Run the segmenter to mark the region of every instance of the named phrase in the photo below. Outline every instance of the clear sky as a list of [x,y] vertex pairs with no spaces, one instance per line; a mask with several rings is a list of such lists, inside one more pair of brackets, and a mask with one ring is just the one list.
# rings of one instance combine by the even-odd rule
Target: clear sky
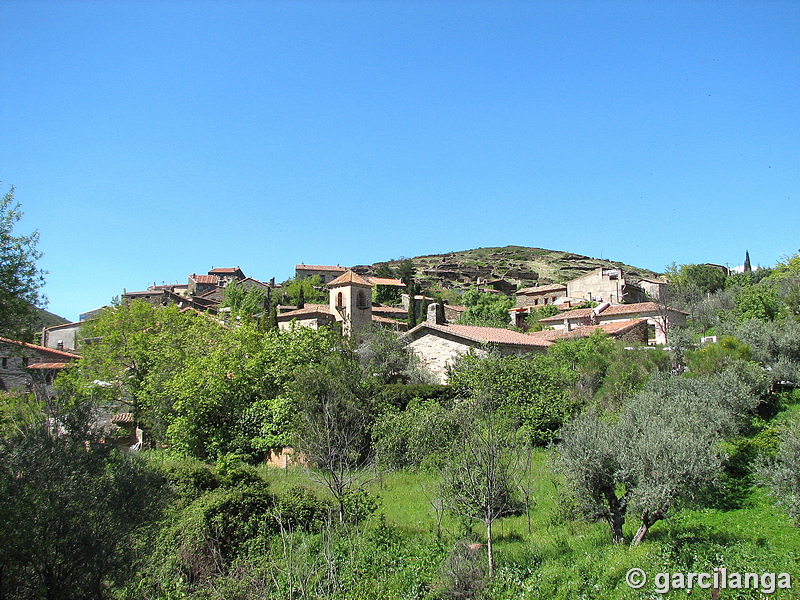
[[357,265],[402,257],[512,244],[562,250],[611,259],[659,271],[671,262],[741,264],[747,248],[754,264],[771,265],[800,246],[800,1],[559,2],[554,1],[142,2],[3,0],[0,4],[0,191],[13,186],[26,214],[19,232],[40,231],[50,310],[71,320],[123,292],[162,282],[185,282],[189,274],[232,265],[261,280],[291,278],[295,263]]

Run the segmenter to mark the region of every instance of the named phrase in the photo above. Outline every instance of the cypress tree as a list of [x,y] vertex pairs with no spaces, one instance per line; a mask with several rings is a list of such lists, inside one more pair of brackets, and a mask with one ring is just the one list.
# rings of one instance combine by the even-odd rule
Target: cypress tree
[[743,271],[746,272],[750,272],[752,271],[750,259],[749,255],[749,251],[746,250],[746,254],[744,264]]

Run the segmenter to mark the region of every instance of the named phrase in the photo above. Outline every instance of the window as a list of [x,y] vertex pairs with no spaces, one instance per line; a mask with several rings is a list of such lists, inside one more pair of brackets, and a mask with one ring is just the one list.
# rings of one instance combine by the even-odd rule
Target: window
[[367,307],[366,303],[365,294],[363,290],[358,291],[357,300],[357,306],[360,308],[365,308]]
[[339,309],[344,307],[343,296],[343,292],[338,292],[337,297],[336,305]]

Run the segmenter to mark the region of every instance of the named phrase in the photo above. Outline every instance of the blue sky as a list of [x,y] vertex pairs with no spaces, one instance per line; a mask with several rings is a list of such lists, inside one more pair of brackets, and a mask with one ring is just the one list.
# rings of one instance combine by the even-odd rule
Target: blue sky
[[295,263],[356,265],[416,255],[512,244],[570,251],[661,271],[671,262],[741,264],[746,248],[755,264],[770,265],[800,247],[800,2],[621,2],[367,2],[55,2],[4,0],[0,5],[0,190],[13,186],[26,214],[19,232],[39,229],[51,311],[71,319],[127,290],[143,289],[155,282],[185,282],[189,274],[232,265],[261,280],[291,278]]

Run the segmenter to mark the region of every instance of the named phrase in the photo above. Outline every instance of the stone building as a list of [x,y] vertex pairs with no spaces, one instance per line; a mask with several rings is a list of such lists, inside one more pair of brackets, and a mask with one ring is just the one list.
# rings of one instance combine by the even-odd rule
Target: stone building
[[632,304],[614,305],[604,303],[594,308],[575,309],[561,314],[538,320],[542,325],[550,327],[557,331],[565,330],[569,331],[575,328],[617,322],[628,321],[632,319],[644,319],[648,324],[650,333],[649,340],[656,344],[667,344],[667,331],[672,327],[686,327],[688,313],[675,309],[661,306],[654,302],[645,302]]
[[620,268],[613,268],[599,267],[593,271],[567,282],[567,296],[588,301],[603,302],[608,302],[612,304],[635,303],[640,303],[659,298],[666,282],[627,275]]
[[346,272],[347,269],[338,265],[334,266],[318,265],[306,265],[301,263],[295,266],[295,278],[300,279],[315,276],[319,276],[322,283],[329,283]]
[[516,292],[516,307],[519,308],[554,304],[558,298],[562,297],[567,295],[567,286],[562,284],[551,284],[532,287],[522,288]]
[[431,304],[428,308],[427,319],[407,332],[408,349],[416,354],[428,370],[442,383],[447,383],[448,370],[458,357],[469,353],[486,354],[490,348],[504,355],[522,354],[543,352],[554,342],[506,329],[452,324],[446,324],[438,304]]
[[31,390],[34,383],[41,383],[50,394],[50,386],[56,374],[80,358],[77,354],[4,338],[0,338],[0,391],[16,390],[27,391]]
[[348,271],[328,283],[329,293],[329,304],[330,310],[336,320],[342,323],[343,334],[354,337],[358,337],[372,325],[372,284],[352,271]]

